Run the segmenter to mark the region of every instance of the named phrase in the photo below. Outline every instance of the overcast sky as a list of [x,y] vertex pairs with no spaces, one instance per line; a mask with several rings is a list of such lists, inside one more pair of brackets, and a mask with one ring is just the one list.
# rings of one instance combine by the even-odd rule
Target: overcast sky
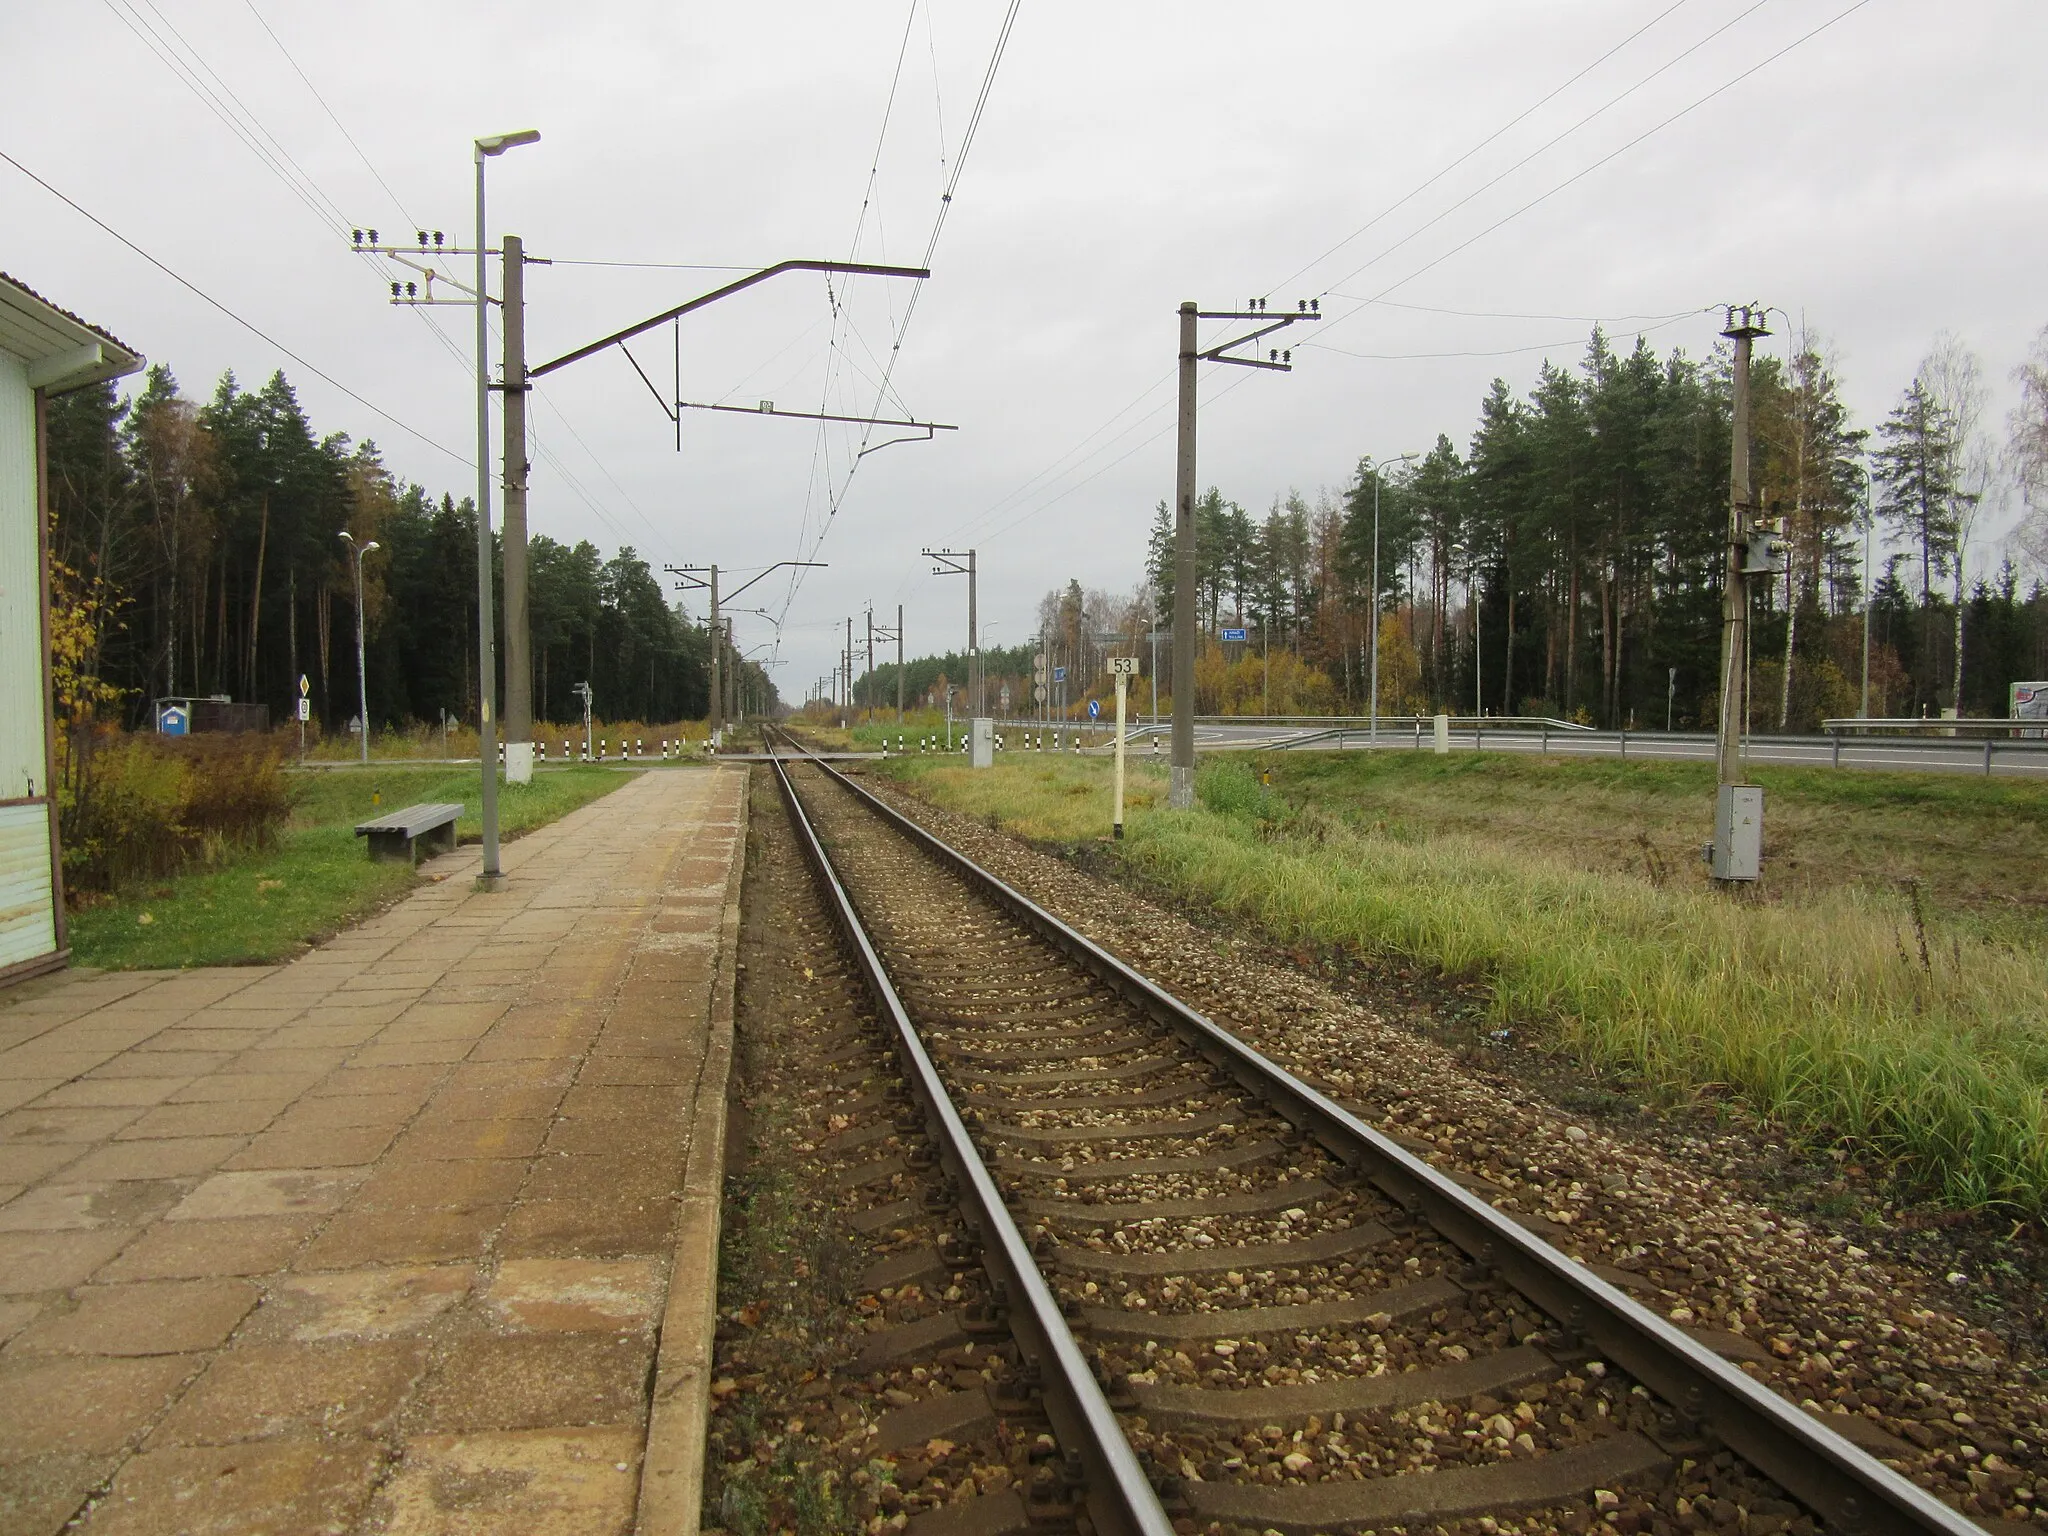
[[[282,365],[319,429],[375,438],[399,476],[460,495],[474,485],[470,311],[399,312],[383,301],[390,271],[347,250],[349,226],[470,236],[473,137],[534,126],[545,137],[490,164],[490,227],[561,263],[528,273],[530,357],[538,363],[757,268],[789,257],[919,264],[950,178],[959,175],[926,282],[786,276],[645,338],[634,353],[665,396],[679,364],[683,399],[936,420],[960,429],[870,455],[847,477],[862,429],[685,411],[681,434],[617,350],[569,366],[540,389],[531,520],[535,532],[740,572],[797,556],[830,562],[795,589],[777,572],[741,600],[785,615],[778,685],[799,700],[832,663],[845,615],[905,606],[912,655],[964,639],[965,583],[929,576],[922,544],[979,548],[985,645],[1026,639],[1040,593],[1067,578],[1118,589],[1138,581],[1153,505],[1172,493],[1175,306],[1320,296],[1325,322],[1292,328],[1292,375],[1213,367],[1204,378],[1200,478],[1259,513],[1286,491],[1342,487],[1360,458],[1466,439],[1492,376],[1525,389],[1544,357],[1576,362],[1592,317],[1700,354],[1714,343],[1714,303],[1753,299],[1781,307],[1831,342],[1859,425],[1881,420],[1938,332],[1953,331],[1981,355],[2001,431],[2014,368],[2048,319],[2041,275],[2048,7],[2026,0],[1933,6],[1898,0],[1447,0],[1418,5],[1022,2],[964,163],[960,151],[1010,0],[725,5],[81,0],[10,10],[0,148],[192,283],[394,419],[382,418],[204,302],[2,162],[0,267],[171,367],[197,396],[228,366],[253,385]],[[768,619],[739,614],[742,646],[773,640]]]

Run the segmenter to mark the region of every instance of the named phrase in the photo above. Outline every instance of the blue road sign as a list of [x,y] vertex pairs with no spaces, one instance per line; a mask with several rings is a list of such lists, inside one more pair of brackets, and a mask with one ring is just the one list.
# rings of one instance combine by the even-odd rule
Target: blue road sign
[[1067,668],[1063,666],[1056,666],[1053,670],[1053,680],[1056,682],[1065,682],[1067,679]]
[[1100,700],[1090,699],[1088,706],[1088,711],[1091,719],[1100,719]]
[[1225,642],[1243,642],[1247,640],[1247,629],[1240,627],[1225,627],[1220,630],[1220,639]]

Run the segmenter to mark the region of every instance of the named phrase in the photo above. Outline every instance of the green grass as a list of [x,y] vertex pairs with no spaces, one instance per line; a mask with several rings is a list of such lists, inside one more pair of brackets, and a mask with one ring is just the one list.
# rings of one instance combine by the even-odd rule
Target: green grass
[[[1495,1012],[1604,1068],[1621,1068],[1670,1096],[1732,1098],[1802,1134],[1890,1158],[1912,1182],[1959,1206],[2001,1203],[2032,1214],[2048,1210],[2048,949],[2039,940],[2041,787],[1925,776],[1799,772],[1769,776],[1779,889],[1732,897],[1654,858],[1615,863],[1635,834],[1696,847],[1710,778],[1694,766],[1386,756],[1373,761],[1272,755],[1270,788],[1243,759],[1205,765],[1202,809],[1179,817],[1137,805],[1120,856],[1178,893],[1247,919],[1278,940],[1423,963],[1488,987]],[[1106,763],[1012,759],[983,774],[909,757],[890,767],[940,802],[1056,842],[1107,833]],[[1922,930],[1910,895],[1869,869],[1909,868],[1945,899]],[[1821,851],[1790,871],[1802,836]],[[2021,917],[1996,906],[2006,885]]]
[[[481,835],[479,774],[472,769],[379,766],[367,769],[306,770],[292,773],[293,809],[288,826],[272,848],[232,855],[219,864],[137,888],[70,917],[74,964],[114,969],[148,969],[269,962],[285,959],[404,894],[420,878],[402,864],[372,862],[352,826],[378,810],[428,801],[464,803],[457,836],[471,842]],[[510,838],[543,825],[625,784],[629,774],[591,765],[538,773],[529,785],[500,787],[500,836]]]

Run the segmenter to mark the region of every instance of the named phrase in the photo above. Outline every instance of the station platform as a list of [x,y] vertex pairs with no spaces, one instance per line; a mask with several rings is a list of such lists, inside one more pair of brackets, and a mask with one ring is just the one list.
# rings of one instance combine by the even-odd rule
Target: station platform
[[649,775],[503,848],[506,889],[479,895],[473,846],[421,866],[439,881],[285,966],[48,977],[0,998],[0,1532],[159,1533],[693,1533],[697,1527],[712,1332],[746,773],[709,768]]

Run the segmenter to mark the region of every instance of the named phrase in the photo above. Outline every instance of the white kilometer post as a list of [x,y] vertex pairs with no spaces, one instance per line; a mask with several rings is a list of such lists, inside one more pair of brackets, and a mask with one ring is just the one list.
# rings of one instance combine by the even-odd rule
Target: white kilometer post
[[1110,669],[1115,677],[1116,691],[1116,725],[1115,744],[1113,834],[1114,839],[1121,840],[1123,836],[1124,810],[1126,701],[1128,680],[1138,671],[1138,658],[1118,657],[1110,659]]

